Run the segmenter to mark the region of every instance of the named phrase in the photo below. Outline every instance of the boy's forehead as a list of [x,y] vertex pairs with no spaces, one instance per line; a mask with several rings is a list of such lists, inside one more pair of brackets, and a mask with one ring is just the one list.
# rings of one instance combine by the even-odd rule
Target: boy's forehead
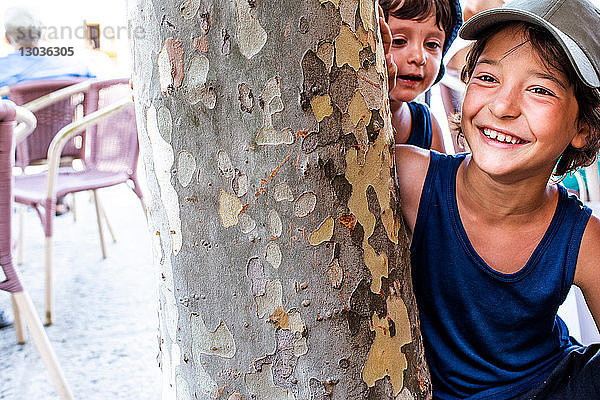
[[405,31],[409,31],[417,30],[422,31],[430,35],[441,35],[442,39],[445,36],[445,32],[436,22],[435,16],[430,16],[427,18],[422,20],[414,19],[401,19],[393,16],[389,16],[388,23],[392,32],[393,33]]

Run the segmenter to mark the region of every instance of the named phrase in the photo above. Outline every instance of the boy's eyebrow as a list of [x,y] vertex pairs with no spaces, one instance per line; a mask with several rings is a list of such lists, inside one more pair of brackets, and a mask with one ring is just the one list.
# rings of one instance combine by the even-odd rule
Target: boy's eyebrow
[[549,74],[538,72],[534,72],[533,75],[539,78],[549,80],[557,84],[562,88],[567,91],[567,88],[562,81],[557,78],[554,76]]
[[[561,80],[554,76],[550,74],[544,73],[537,71],[531,71],[531,74],[536,77],[549,80],[555,83],[565,90],[567,90],[566,86]],[[485,58],[482,58],[477,61],[476,65],[483,64],[494,66],[498,65],[499,63],[497,60]]]

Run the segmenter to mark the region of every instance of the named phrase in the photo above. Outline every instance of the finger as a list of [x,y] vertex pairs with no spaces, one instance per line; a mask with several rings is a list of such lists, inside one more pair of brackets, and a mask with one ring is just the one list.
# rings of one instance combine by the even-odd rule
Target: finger
[[385,18],[385,14],[383,9],[381,5],[379,4],[378,3],[379,16]]
[[383,18],[379,18],[380,29],[385,53],[389,53],[391,47],[392,37],[391,29],[387,23]]
[[388,76],[388,90],[391,91],[395,88],[397,72],[397,67],[393,59],[393,58],[392,54],[386,54],[386,68]]

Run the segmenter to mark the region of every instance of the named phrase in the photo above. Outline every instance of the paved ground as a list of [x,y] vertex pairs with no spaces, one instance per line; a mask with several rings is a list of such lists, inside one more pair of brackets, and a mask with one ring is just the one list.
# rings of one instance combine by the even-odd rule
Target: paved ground
[[[151,250],[144,215],[136,196],[125,185],[99,192],[117,235],[117,243],[112,243],[108,237],[108,258],[102,261],[93,204],[86,193],[77,196],[78,220],[75,224],[70,214],[57,218],[55,229],[55,313],[54,324],[46,330],[76,398],[81,399],[159,399],[161,379],[156,357],[158,351],[157,332],[157,300]],[[46,400],[58,398],[31,339],[24,345],[17,345],[13,327],[0,330],[0,399],[15,400]],[[31,210],[26,214],[25,262],[20,268],[22,279],[41,317],[43,309],[43,234],[37,215]],[[0,308],[12,312],[9,295],[0,291]]]

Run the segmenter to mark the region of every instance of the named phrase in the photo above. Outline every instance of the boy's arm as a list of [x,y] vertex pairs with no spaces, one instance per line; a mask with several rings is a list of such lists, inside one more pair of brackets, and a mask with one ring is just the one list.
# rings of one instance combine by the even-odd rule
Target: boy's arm
[[402,213],[408,228],[412,235],[416,221],[420,199],[429,165],[430,151],[413,146],[400,144],[395,146],[395,165],[401,201]]
[[596,323],[596,326],[600,328],[600,245],[600,220],[593,214],[585,229],[578,255],[578,259],[575,273],[574,282],[582,291],[587,304],[591,312]]
[[431,149],[442,153],[446,153],[442,130],[433,113],[431,113],[432,131],[432,138]]

